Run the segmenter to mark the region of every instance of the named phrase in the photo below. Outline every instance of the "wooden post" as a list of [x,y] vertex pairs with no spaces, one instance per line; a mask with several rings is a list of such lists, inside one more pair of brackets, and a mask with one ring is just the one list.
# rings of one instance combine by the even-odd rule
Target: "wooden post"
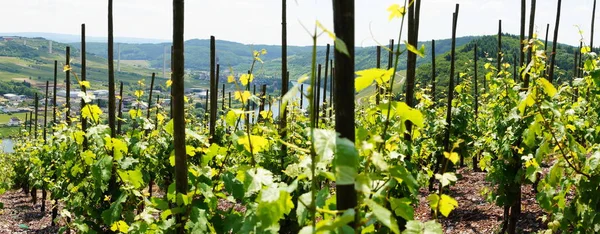
[[222,84],[222,109],[224,112],[225,108],[225,84]]
[[[520,50],[519,49],[520,54],[519,67],[522,67],[525,63],[525,54],[523,51],[524,47],[524,43],[523,42],[525,39],[525,31],[526,11],[526,0],[521,0],[521,15],[520,34],[520,43],[519,41],[520,48],[519,46]],[[518,80],[522,79],[522,75],[520,75]]]
[[[376,48],[376,68],[381,68],[381,46],[378,45]],[[377,85],[376,88],[376,105],[379,105],[381,97],[380,96],[380,85]],[[333,81],[333,76],[332,79]]]
[[452,35],[451,54],[450,73],[450,77],[448,87],[448,95],[446,123],[445,134],[443,143],[445,152],[450,152],[450,135],[452,119],[452,106],[451,104],[453,99],[454,87],[455,64],[456,52],[456,36],[457,22],[459,11],[459,4],[456,4],[456,8],[453,15],[452,28]]
[[262,90],[260,96],[261,102],[259,108],[259,119],[261,119],[261,117],[260,112],[264,111],[265,107],[266,97],[266,84],[263,84],[262,86]]
[[319,115],[320,111],[319,110],[320,97],[321,75],[321,71],[322,69],[321,64],[318,64],[317,73],[317,82],[316,87],[313,87],[313,92],[315,96],[314,95],[313,99],[314,107],[315,105],[314,111],[315,125],[318,129],[319,125]]
[[[185,139],[185,117],[184,94],[184,0],[173,0],[173,61],[173,80],[171,92],[173,105],[174,137],[176,193],[181,194],[187,194],[188,190],[187,188],[188,182],[187,173],[188,175]],[[178,214],[176,220],[178,226],[177,233],[182,234],[185,232],[185,223],[184,214]],[[214,66],[210,69],[214,71]]]
[[591,51],[594,51],[594,47],[593,46],[594,42],[594,38],[595,22],[596,3],[596,0],[594,0],[592,11],[591,27],[590,42],[590,47]]
[[[44,144],[47,143],[47,117],[48,97],[49,85],[49,81],[46,81],[45,97],[44,112],[43,134],[43,136]],[[40,210],[42,214],[44,214],[46,209],[46,205],[45,202],[47,199],[47,193],[46,189],[47,183],[43,182],[42,189],[42,195],[41,208]]]
[[[475,43],[474,48],[474,93],[475,91],[474,98],[475,98],[474,103],[475,118],[477,121],[478,117],[478,109],[479,105],[478,100],[478,90],[479,92],[478,83],[478,69],[477,65],[478,59],[478,48],[477,43]],[[472,164],[474,172],[475,171],[479,171],[478,160],[478,154],[474,154],[472,160]]]
[[562,0],[558,0],[556,18],[556,20],[554,32],[553,45],[551,57],[550,68],[548,80],[552,83],[554,78],[554,70],[557,45],[558,36],[559,30],[560,17],[561,7]]
[[207,88],[206,92],[205,103],[205,121],[207,121],[207,124],[209,124],[209,121],[207,119],[211,118],[210,117],[209,102],[210,95],[209,97],[209,91]]
[[497,57],[497,66],[498,72],[500,72],[502,68],[501,66],[502,54],[502,20],[499,20],[498,27],[498,36]]
[[435,40],[432,40],[431,49],[432,55],[431,53],[432,61],[432,74],[431,72],[432,80],[432,84],[431,95],[432,101],[435,105],[436,96],[435,98],[436,92],[436,72],[435,45]]
[[[407,79],[405,97],[406,104],[411,107],[415,107],[414,94],[415,85],[416,67],[416,58],[417,60],[416,53],[408,52],[407,57]],[[418,31],[420,4],[420,0],[416,0],[414,3],[409,6],[408,15],[408,43],[418,48]],[[411,134],[412,130],[412,121],[406,121],[405,123],[407,132],[404,135],[405,140],[410,141],[412,140]],[[405,160],[410,161],[412,155],[408,154]],[[390,84],[391,88],[395,84]]]
[[155,75],[156,75],[153,71],[151,79],[151,83],[150,88],[148,101],[147,114],[146,118],[149,120],[150,118],[152,98],[153,92],[153,86],[154,88]]
[[303,105],[304,93],[304,84],[301,84],[301,88],[300,103],[300,109],[303,109]]
[[328,72],[329,62],[330,44],[327,44],[326,52],[325,67],[324,73],[323,92],[323,113],[323,117],[327,117],[326,116],[327,103],[327,96]]
[[232,97],[231,92],[228,92],[228,97],[229,95],[228,102],[228,107],[231,108]]
[[[81,27],[81,81],[85,81],[87,80],[86,67],[86,33],[85,24],[82,24]],[[80,116],[82,131],[85,132],[87,131],[87,121],[80,113]],[[84,151],[88,149],[88,141],[86,136],[84,135],[83,149]],[[82,98],[80,102],[80,111],[83,110],[84,106],[86,105],[84,99]],[[81,85],[80,85],[83,92],[86,93],[87,91],[85,86]]]
[[121,80],[120,84],[119,93],[120,100],[119,98],[118,115],[117,128],[117,134],[122,134],[122,125],[123,119],[122,121],[123,115],[122,117],[122,112],[123,98],[124,100],[123,93],[123,83]]
[[[531,0],[531,5],[529,27],[529,40],[533,39],[534,34],[535,18],[536,4],[536,0]],[[527,73],[525,76],[523,87],[526,89],[529,87],[529,83],[530,75]],[[527,66],[531,61],[533,52],[531,47],[529,47],[527,55]]]
[[[65,72],[66,80],[65,78],[66,86],[66,108],[65,119],[68,125],[69,124],[71,123],[70,118],[70,72],[72,71],[68,70]],[[68,45],[66,48],[66,60],[65,65],[70,67],[70,48]]]
[[210,93],[209,91],[210,99],[209,126],[210,142],[214,144],[215,130],[216,117],[217,107],[217,93],[216,70],[216,52],[215,37],[211,35],[210,40]]
[[[284,95],[288,92],[289,86],[288,88],[289,82],[287,75],[288,68],[287,67],[288,63],[287,58],[287,5],[286,0],[282,0],[282,37],[281,35],[282,43],[282,62],[281,69],[282,83],[280,100],[282,100]],[[287,141],[287,109],[285,109],[280,111],[281,115],[279,118],[279,134],[282,141]],[[280,167],[282,171],[285,169],[284,159],[287,155],[287,145],[281,143]],[[279,107],[281,108],[281,104]]]
[[54,62],[54,74],[53,93],[53,126],[56,125],[57,121],[56,116],[57,118],[57,84],[58,66],[58,62],[56,59]]
[[[345,138],[353,142],[355,141],[355,105],[354,99],[355,95],[354,73],[355,29],[355,4],[354,0],[333,0],[333,10],[334,32],[340,40],[344,41],[348,49],[349,56],[344,54],[337,50],[334,51],[335,61],[335,67],[338,68],[334,75],[335,99],[335,120],[336,124],[335,129],[340,135],[341,138]],[[357,194],[353,183],[348,184],[336,183],[336,189],[337,209],[340,210],[354,209],[357,204]],[[351,226],[355,226],[359,225],[356,218]]]

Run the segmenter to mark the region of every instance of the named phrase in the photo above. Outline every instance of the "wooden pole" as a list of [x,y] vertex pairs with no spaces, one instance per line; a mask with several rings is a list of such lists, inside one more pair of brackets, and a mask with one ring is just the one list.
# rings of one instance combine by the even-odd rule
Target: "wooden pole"
[[225,108],[225,84],[222,84],[222,109],[224,112]]
[[502,52],[502,20],[499,20],[498,25],[498,36],[497,57],[497,66],[498,72],[501,71],[502,67],[501,68]]
[[[66,86],[66,108],[65,119],[68,125],[69,124],[71,123],[70,118],[70,70],[66,70],[68,71],[65,71],[66,80],[65,78]],[[70,67],[70,48],[68,45],[66,48],[66,60],[65,64]]]
[[56,116],[57,118],[57,82],[58,66],[58,62],[56,59],[54,62],[54,74],[53,93],[53,116],[53,126],[56,125],[57,121]]
[[[378,45],[376,48],[376,68],[381,68],[381,46]],[[376,87],[376,105],[379,105],[381,97],[380,94],[380,88],[381,88],[378,84]],[[333,77],[332,78],[333,80]]]
[[[287,65],[288,65],[287,56],[287,5],[286,0],[282,0],[282,37],[281,35],[282,43],[282,60],[281,71],[282,81],[281,94],[280,101],[283,97],[288,91],[289,87],[288,88],[289,82],[287,75],[288,70]],[[287,141],[287,110],[285,109],[279,112],[283,114],[279,118],[279,134],[282,141]],[[287,155],[287,145],[281,143],[280,167],[283,172],[284,168],[285,170],[284,159]]]
[[[46,81],[45,97],[44,112],[43,134],[43,136],[44,144],[47,143],[47,117],[48,97],[49,85],[49,81]],[[44,214],[46,209],[46,205],[45,202],[47,199],[47,193],[46,189],[47,183],[43,182],[42,191],[42,195],[41,208],[40,210],[42,214]]]
[[435,40],[432,40],[431,46],[431,50],[432,72],[431,74],[432,78],[432,83],[431,96],[433,103],[435,103],[436,97],[435,98],[436,92],[436,69],[435,44]]
[[[535,18],[536,4],[536,0],[531,0],[530,20],[529,23],[529,40],[533,39],[534,34]],[[529,87],[529,83],[530,75],[527,73],[524,80],[523,88],[527,89]],[[531,61],[532,57],[533,50],[532,52],[532,47],[529,47],[527,55],[527,63],[528,65]]]
[[593,52],[594,48],[594,46],[593,48],[594,42],[594,38],[595,22],[596,4],[596,0],[594,0],[592,11],[591,27],[590,42],[590,47]]
[[[82,24],[81,27],[81,81],[85,81],[87,80],[86,59],[86,31],[85,24]],[[80,116],[82,131],[85,132],[87,131],[87,121],[80,113]],[[88,141],[86,136],[84,135],[83,149],[84,151],[88,149]],[[82,98],[80,102],[80,111],[83,110],[84,106],[86,105],[84,99]],[[84,93],[86,93],[87,92],[87,88],[81,84],[81,88]]]
[[111,132],[111,137],[116,137],[116,132],[115,101],[115,87],[114,64],[114,56],[113,21],[113,0],[109,0],[108,19],[108,87],[109,91],[108,102],[108,113],[109,117],[108,121]]
[[[525,54],[523,51],[524,47],[525,33],[526,10],[526,0],[521,0],[521,15],[520,34],[520,42],[519,40],[520,50],[519,49],[520,54],[519,67],[522,67],[525,63]],[[520,74],[519,79],[520,80],[521,79],[521,75]]]
[[[173,105],[174,137],[176,193],[181,194],[187,194],[188,180],[187,176],[188,172],[185,139],[185,118],[184,95],[184,0],[173,0],[173,61],[173,80],[171,92]],[[178,214],[176,220],[178,226],[177,233],[181,234],[185,233],[185,223],[184,214]],[[211,67],[212,71],[215,68]]]
[[154,85],[155,77],[156,74],[153,71],[152,75],[150,88],[148,101],[147,114],[146,118],[149,120],[150,118],[152,98]]
[[321,78],[321,74],[322,68],[321,64],[318,64],[317,73],[317,82],[316,87],[313,88],[315,96],[314,95],[313,99],[314,107],[315,105],[314,111],[315,125],[318,129],[319,126],[319,117],[320,109],[319,111],[320,104],[319,106],[320,100],[320,96]]
[[[339,133],[341,138],[345,138],[353,142],[355,141],[355,105],[354,99],[355,95],[354,73],[355,29],[355,4],[354,0],[333,0],[333,10],[334,32],[340,40],[344,41],[348,49],[349,56],[342,53],[338,50],[334,52],[337,71],[334,75],[335,99],[335,130]],[[336,187],[337,210],[341,210],[354,209],[357,204],[357,194],[353,183],[349,184],[344,184],[337,182]],[[352,226],[357,226],[359,223],[355,221]]]
[[456,4],[456,8],[453,15],[452,28],[452,37],[451,52],[450,75],[449,83],[448,88],[448,98],[447,107],[446,126],[444,139],[443,143],[445,152],[450,152],[450,136],[452,117],[451,113],[452,111],[452,106],[451,104],[453,99],[454,87],[455,64],[456,50],[456,36],[457,22],[459,11],[459,4]]
[[558,0],[556,18],[555,28],[554,31],[553,46],[552,50],[549,75],[548,80],[552,83],[554,79],[554,72],[556,52],[558,41],[557,43],[558,38],[559,28],[560,18],[561,6],[562,0]]
[[210,40],[210,93],[209,91],[210,99],[210,105],[209,110],[210,108],[209,121],[209,130],[210,138],[211,143],[214,143],[215,132],[215,128],[217,107],[217,93],[216,70],[216,48],[215,37],[211,35]]
[[123,98],[124,100],[123,93],[123,83],[121,80],[120,84],[119,93],[120,100],[119,98],[118,115],[117,128],[117,134],[122,134],[122,125],[123,119],[122,121],[123,115],[122,117],[122,112]]

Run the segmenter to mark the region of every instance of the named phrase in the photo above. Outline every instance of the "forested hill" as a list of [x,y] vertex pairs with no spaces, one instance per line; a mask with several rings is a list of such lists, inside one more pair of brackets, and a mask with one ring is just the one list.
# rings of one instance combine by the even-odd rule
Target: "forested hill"
[[[456,67],[456,73],[466,73],[471,77],[473,73],[474,44],[478,45],[478,78],[481,82],[487,72],[484,67],[485,63],[490,63],[495,67],[497,63],[497,44],[498,46],[497,36],[484,36],[473,40],[461,46],[457,46],[455,63]],[[571,79],[574,61],[574,53],[579,48],[559,43],[557,47],[555,78],[554,80],[561,82],[565,80]],[[449,50],[444,52],[436,54],[436,73],[437,75],[436,82],[438,89],[438,95],[442,92],[447,92],[447,86],[450,70],[450,64],[451,58]],[[503,35],[502,42],[503,61],[512,65],[508,70],[512,73],[515,59],[519,60],[519,40],[518,36],[512,35]],[[430,57],[427,62],[418,67],[416,77],[419,83],[423,85],[430,85],[432,70]],[[550,54],[552,46],[552,42],[548,42],[548,54]],[[436,40],[436,51],[438,45]]]
[[[235,42],[216,40],[218,62],[222,69],[232,67],[236,73],[247,72],[252,62],[252,51],[266,49],[268,53],[261,58],[265,62],[257,67],[256,75],[264,78],[279,78],[281,73],[281,47],[277,45],[248,45]],[[163,69],[163,54],[166,50],[167,59],[166,66],[168,71],[170,67],[170,43],[152,44],[131,44],[121,43],[121,60],[139,60],[148,61],[152,68]],[[193,39],[185,42],[185,48],[186,68],[197,71],[209,71],[210,40]],[[308,72],[311,64],[312,48],[308,46],[288,46],[288,59],[291,78],[294,79]],[[355,50],[356,58],[356,70],[376,67],[376,47],[360,47]],[[105,43],[88,43],[87,52],[106,57],[107,55],[107,48]],[[436,41],[436,54],[442,54],[450,50],[450,39]],[[318,63],[324,63],[326,50],[326,46],[318,46],[317,51]],[[478,37],[469,36],[457,38],[457,46],[463,45]],[[388,56],[387,51],[382,48],[382,66],[387,66]],[[430,41],[424,41],[417,45],[425,44],[426,56],[430,56]],[[406,65],[405,54],[399,64],[399,69],[404,70]],[[418,64],[429,62],[427,58],[418,59]],[[72,43],[74,47],[79,48],[79,43]],[[115,47],[115,58],[118,58],[117,49]]]

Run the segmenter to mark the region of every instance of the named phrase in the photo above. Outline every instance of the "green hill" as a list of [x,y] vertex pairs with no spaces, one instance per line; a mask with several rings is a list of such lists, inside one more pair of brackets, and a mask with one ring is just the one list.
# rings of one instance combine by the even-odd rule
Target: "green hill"
[[[485,63],[490,63],[496,67],[497,60],[496,56],[497,52],[497,36],[484,36],[471,41],[461,46],[457,46],[455,64],[457,73],[466,73],[473,76],[473,53],[475,42],[478,46],[478,78],[481,85],[487,71],[484,68]],[[578,48],[560,43],[557,47],[555,78],[554,80],[560,82],[570,79],[572,74],[574,60],[573,55]],[[446,93],[450,70],[450,52],[447,51],[443,53],[437,53],[436,60],[436,70],[437,76],[436,80],[437,90],[437,96],[442,97],[442,93]],[[508,71],[513,72],[514,56],[515,54],[519,60],[519,40],[518,36],[512,35],[503,35],[502,42],[502,50],[504,54],[503,61],[512,64]],[[431,84],[431,57],[428,61],[417,68],[416,79],[422,86]],[[548,47],[549,53],[553,43],[549,42]],[[437,40],[436,42],[436,50],[437,48]]]
[[[265,62],[258,66],[256,72],[256,77],[268,79],[281,77],[281,47],[276,45],[248,45],[234,42],[217,40],[216,45],[218,62],[226,71],[230,66],[237,73],[243,73],[248,70],[252,62],[252,51],[265,49],[269,52],[261,58]],[[167,57],[166,68],[170,69],[170,43],[152,44],[131,44],[121,43],[121,60],[143,61],[149,61],[149,66],[156,69],[163,69],[163,51],[167,50]],[[194,71],[209,71],[210,40],[193,39],[185,42],[186,69],[190,69]],[[309,72],[311,62],[312,50],[311,46],[288,46],[288,64],[291,80]],[[357,70],[375,67],[376,47],[357,47],[355,53]],[[107,51],[106,43],[88,43],[88,52],[101,56],[106,57]],[[436,53],[444,53],[450,50],[450,39],[437,40]],[[326,46],[318,46],[317,51],[317,59],[318,63],[324,63],[326,50]],[[477,37],[470,36],[457,38],[457,45],[463,45]],[[388,60],[387,51],[382,50],[382,66],[386,66]],[[406,64],[406,56],[404,55],[400,64],[400,69],[404,71]],[[420,42],[419,47],[423,42],[426,46],[426,55],[430,54],[429,47],[430,41]],[[418,59],[418,64],[428,62],[427,58]],[[206,77],[192,74],[193,78],[206,79]],[[79,48],[79,44],[73,44],[74,47]],[[116,50],[114,58],[118,57]]]

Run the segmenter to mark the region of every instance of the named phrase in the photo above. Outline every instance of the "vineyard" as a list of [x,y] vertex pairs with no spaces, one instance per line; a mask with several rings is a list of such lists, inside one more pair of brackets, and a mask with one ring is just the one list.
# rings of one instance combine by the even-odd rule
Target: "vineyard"
[[[387,46],[377,46],[375,67],[355,71],[355,1],[333,0],[334,29],[328,29],[317,21],[311,33],[313,44],[309,74],[291,78],[287,67],[286,0],[282,0],[282,34],[281,95],[270,95],[264,84],[257,93],[254,77],[268,50],[254,50],[246,72],[220,67],[216,60],[215,37],[210,42],[210,86],[202,115],[195,114],[196,106],[184,92],[184,0],[173,0],[173,36],[171,80],[158,82],[153,74],[149,85],[142,76],[138,83],[124,89],[114,76],[112,0],[108,0],[108,112],[100,107],[92,91],[99,85],[87,80],[85,26],[81,26],[81,68],[71,66],[70,48],[66,46],[64,63],[54,60],[54,82],[46,82],[45,91],[35,94],[34,111],[13,139],[15,152],[0,154],[0,200],[0,217],[9,206],[5,194],[33,205],[51,226],[36,232],[85,233],[492,233],[600,233],[600,113],[600,60],[593,45],[593,27],[588,45],[581,31],[581,45],[573,51],[571,69],[557,65],[557,57],[566,50],[557,50],[561,5],[558,0],[553,39],[539,39],[534,27],[536,0],[530,0],[528,16],[526,0],[521,0],[521,31],[518,50],[510,51],[503,44],[502,21],[495,39],[494,51],[482,51],[476,40],[465,45],[472,54],[457,65],[456,30],[460,25],[459,4],[448,19],[453,43],[445,61],[436,61],[435,44],[418,46],[421,0],[392,5],[386,10],[391,24],[397,25],[398,37]],[[325,59],[318,58],[317,44],[320,37],[328,37],[336,43],[326,47]],[[57,84],[64,77],[67,94],[64,105],[57,105]],[[227,101],[218,78],[223,69],[228,71],[227,86],[232,88]],[[422,57],[431,52],[431,61],[417,70],[417,57]],[[135,97],[133,108],[126,110],[122,101],[127,94]],[[485,227],[472,225],[476,219],[499,221]],[[27,231],[27,225],[16,223],[8,232]],[[71,85],[81,90],[78,97],[71,101]],[[154,93],[158,86],[171,94]],[[406,64],[406,73],[398,69],[401,62]]]

